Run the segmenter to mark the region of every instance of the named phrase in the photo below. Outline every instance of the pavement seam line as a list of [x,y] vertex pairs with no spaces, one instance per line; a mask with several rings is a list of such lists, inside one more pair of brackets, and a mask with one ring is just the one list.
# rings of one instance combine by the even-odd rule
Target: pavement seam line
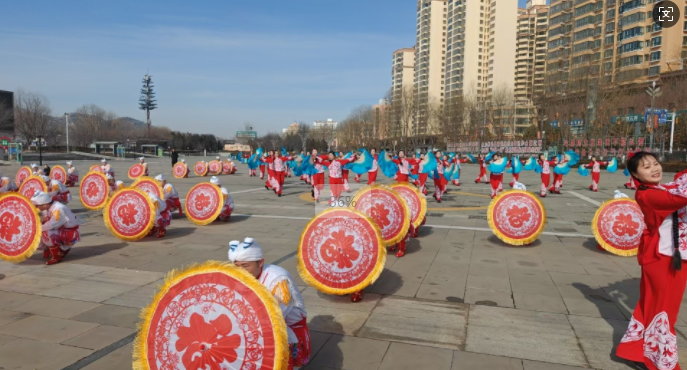
[[[578,335],[574,327],[570,321],[569,316],[570,315],[565,315],[567,321],[577,340],[577,344],[579,349],[582,353],[585,359],[586,363],[587,366],[591,367],[591,364],[583,347],[580,341],[581,338]],[[567,305],[566,308],[567,310]]]
[[138,335],[138,331],[133,333],[103,348],[94,352],[70,365],[67,366],[61,369],[64,370],[78,370],[83,368],[97,361],[115,351],[134,341],[137,335]]
[[598,207],[599,206],[601,205],[601,202],[596,201],[590,198],[576,192],[572,191],[569,191],[567,192],[577,197],[594,205]]

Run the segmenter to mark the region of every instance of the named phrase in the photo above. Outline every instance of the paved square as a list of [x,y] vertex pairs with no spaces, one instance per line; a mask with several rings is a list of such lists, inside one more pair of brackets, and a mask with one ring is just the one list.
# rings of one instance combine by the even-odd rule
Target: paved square
[[[407,256],[399,259],[389,253],[384,271],[376,283],[367,289],[363,302],[353,304],[348,297],[327,296],[304,284],[297,272],[296,252],[301,231],[317,211],[308,186],[295,178],[288,178],[281,199],[264,189],[264,181],[248,177],[245,165],[239,165],[239,174],[220,177],[233,196],[236,210],[230,223],[197,227],[175,214],[165,239],[147,238],[139,242],[123,242],[113,237],[103,224],[102,213],[84,210],[73,187],[70,208],[83,219],[82,240],[61,264],[46,267],[40,253],[18,265],[0,262],[0,368],[25,369],[130,369],[132,344],[141,308],[147,305],[168,271],[208,260],[227,260],[228,240],[255,237],[264,248],[266,261],[286,268],[295,277],[305,299],[314,350],[307,369],[351,369],[355,370],[420,369],[459,370],[475,369],[516,370],[633,369],[613,355],[639,297],[639,268],[635,258],[617,257],[597,250],[589,224],[600,203],[611,198],[627,179],[621,173],[609,174],[602,170],[600,191],[594,194],[587,189],[591,180],[572,173],[566,177],[562,195],[549,195],[543,201],[549,218],[543,235],[530,247],[508,247],[493,236],[485,219],[489,188],[470,181],[477,177],[477,167],[469,164],[462,167],[463,186],[450,186],[446,200],[440,204],[428,197],[429,216],[418,237],[409,243]],[[183,198],[192,186],[209,178],[174,179],[167,159],[149,159],[150,174],[165,173]],[[678,330],[680,353],[686,353],[687,311],[682,310]],[[133,161],[113,161],[117,177],[130,183],[125,174]],[[538,190],[538,175],[527,171],[520,177],[530,190]],[[75,162],[82,176],[93,162]],[[3,174],[13,174],[19,166],[2,166]],[[186,158],[190,164],[201,158]],[[380,174],[381,182],[390,182]]]

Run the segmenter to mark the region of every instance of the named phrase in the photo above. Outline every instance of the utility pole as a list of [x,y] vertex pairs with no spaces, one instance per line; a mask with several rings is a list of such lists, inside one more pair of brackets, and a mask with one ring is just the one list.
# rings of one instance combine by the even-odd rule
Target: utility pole
[[654,108],[655,98],[661,96],[662,92],[660,87],[656,87],[656,81],[652,81],[652,86],[646,90],[647,94],[651,97],[651,109],[649,117],[649,122],[647,122],[647,127],[650,132],[650,149],[653,153],[654,139],[654,132],[655,128],[653,127],[654,123]]
[[65,116],[66,126],[66,152],[69,153],[69,113],[65,113],[64,116]]

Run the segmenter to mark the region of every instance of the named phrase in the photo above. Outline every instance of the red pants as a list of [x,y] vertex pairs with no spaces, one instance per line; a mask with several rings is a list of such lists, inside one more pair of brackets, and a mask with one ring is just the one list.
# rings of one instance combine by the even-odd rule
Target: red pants
[[350,191],[350,190],[348,182],[349,170],[342,170],[343,185],[343,189],[346,191]]
[[540,196],[545,198],[550,181],[550,174],[541,173],[541,181],[542,183],[541,185]]
[[519,173],[517,174],[513,174],[513,181],[509,183],[510,187],[513,187],[515,183],[515,182],[519,182]]
[[260,179],[263,179],[264,178],[265,166],[263,165],[259,165],[260,175]]
[[52,200],[55,201],[65,204],[69,202],[70,194],[71,193],[67,192],[65,193],[60,193],[52,197]]
[[218,217],[219,220],[224,222],[228,222],[233,211],[229,205],[225,205],[222,211]]
[[597,191],[598,189],[598,184],[600,180],[600,172],[592,172],[592,184],[589,188],[593,191]]
[[73,187],[78,181],[78,176],[74,175],[68,175],[67,178],[67,180],[65,184],[68,187]]
[[170,198],[166,200],[167,206],[168,204],[168,209],[171,212],[178,209],[181,216],[182,212],[182,207],[179,199],[178,197],[176,198]]
[[315,201],[319,200],[319,196],[324,186],[324,173],[318,173],[312,176],[312,182],[314,194]]
[[368,173],[368,185],[370,185],[376,182],[377,175],[378,171],[371,171],[369,172]]
[[487,180],[486,168],[482,167],[480,167],[480,172],[478,178],[474,181],[477,183],[483,182],[487,183],[488,179]]
[[277,185],[276,192],[277,194],[281,194],[282,192],[283,185],[285,180],[285,172],[283,171],[275,171],[274,174],[275,174],[274,178]]
[[630,189],[636,189],[636,185],[633,177],[630,177],[629,182],[624,184],[626,185],[625,186]]
[[289,344],[289,359],[288,370],[292,370],[295,367],[300,367],[308,365],[311,353],[311,341],[306,317],[303,320],[289,327],[294,333],[298,339],[298,343]]
[[407,183],[408,181],[408,174],[403,174],[399,172],[398,174],[397,172],[397,176],[396,178],[397,182],[403,182]]
[[440,174],[439,176],[434,178],[435,190],[435,196],[438,201],[440,201],[443,194],[446,190],[446,187],[447,181],[443,175],[444,174]]
[[687,270],[684,265],[681,271],[675,271],[671,266],[671,257],[665,256],[660,256],[660,260],[643,266],[640,284],[640,297],[625,335],[618,346],[616,352],[619,357],[637,362],[643,362],[649,370],[675,369],[679,370],[676,333],[674,328],[687,281]]
[[426,183],[428,176],[428,174],[426,173],[420,173],[418,176],[418,186],[420,191],[424,193],[426,189]]
[[343,178],[334,178],[330,177],[329,179],[329,183],[332,194],[332,198],[335,202],[339,198],[343,189],[344,182]]
[[553,183],[549,190],[556,193],[559,193],[561,185],[562,185],[563,175],[554,173],[553,176]]
[[491,197],[493,198],[502,190],[502,186],[503,174],[496,174],[492,173],[490,176],[491,193]]

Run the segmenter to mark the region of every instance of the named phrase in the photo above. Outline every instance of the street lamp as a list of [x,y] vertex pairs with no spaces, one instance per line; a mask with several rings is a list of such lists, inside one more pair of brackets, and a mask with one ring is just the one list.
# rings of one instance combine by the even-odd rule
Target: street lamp
[[654,130],[653,126],[654,118],[654,102],[656,97],[660,97],[662,94],[661,88],[656,86],[656,81],[651,82],[653,87],[647,88],[646,92],[651,98],[651,104],[650,119],[647,123],[647,128],[650,128],[650,150],[653,151],[654,139]]
[[65,116],[66,126],[66,152],[69,153],[69,113],[65,113],[64,116]]

